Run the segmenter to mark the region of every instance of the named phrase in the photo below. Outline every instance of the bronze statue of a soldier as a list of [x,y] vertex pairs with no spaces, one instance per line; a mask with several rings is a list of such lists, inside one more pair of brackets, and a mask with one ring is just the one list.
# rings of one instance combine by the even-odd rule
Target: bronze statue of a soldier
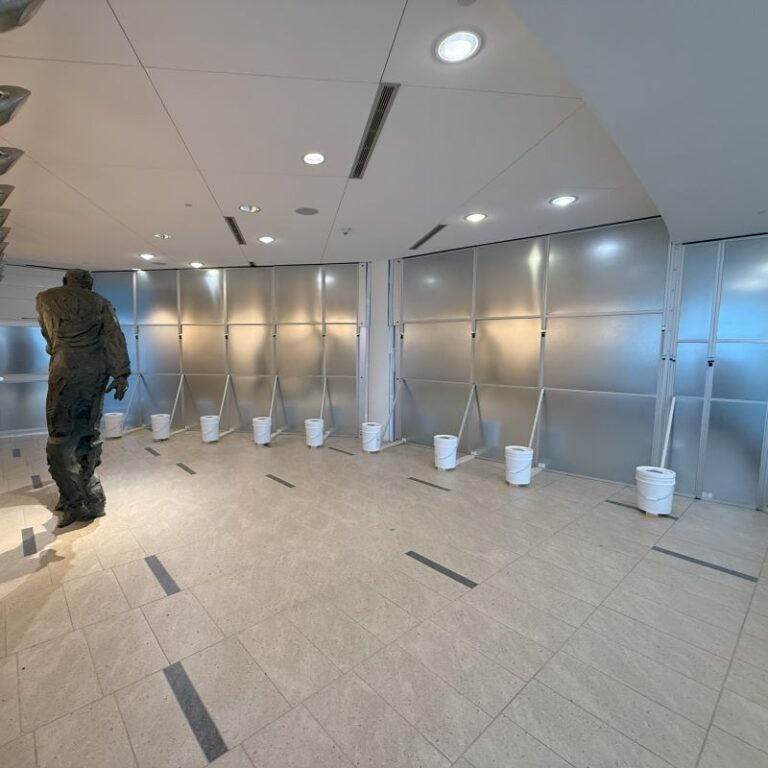
[[38,318],[50,357],[49,380],[46,408],[48,433],[47,456],[49,470],[59,489],[60,497],[56,509],[64,512],[57,527],[64,527],[78,521],[90,520],[105,515],[105,496],[95,469],[101,462],[100,423],[104,393],[114,390],[116,399],[121,401],[127,389],[130,365],[125,339],[111,303],[92,290],[93,278],[86,270],[74,269],[66,272],[62,286],[42,291],[37,297]]

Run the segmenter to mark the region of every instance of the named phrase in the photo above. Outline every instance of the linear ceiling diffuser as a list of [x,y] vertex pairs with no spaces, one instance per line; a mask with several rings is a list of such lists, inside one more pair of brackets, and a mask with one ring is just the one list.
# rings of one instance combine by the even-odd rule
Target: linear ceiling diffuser
[[10,227],[0,227],[0,243],[5,241],[10,231]]
[[23,87],[16,86],[0,85],[0,125],[4,125],[10,121],[29,96],[31,92]]
[[0,226],[4,225],[7,219],[11,212],[11,210],[6,208],[0,208]]
[[7,242],[2,242],[0,245],[0,282],[3,278],[4,269],[5,257],[4,253],[7,246]]
[[374,148],[380,135],[400,84],[388,83],[381,83],[376,95],[350,175],[351,179],[362,179]]
[[0,187],[0,206],[2,206],[6,201],[15,188],[13,185],[2,184]]
[[0,0],[0,32],[4,32],[23,25],[32,18],[42,5],[45,0]]
[[23,150],[9,147],[0,147],[0,175],[5,174],[19,159],[24,154]]

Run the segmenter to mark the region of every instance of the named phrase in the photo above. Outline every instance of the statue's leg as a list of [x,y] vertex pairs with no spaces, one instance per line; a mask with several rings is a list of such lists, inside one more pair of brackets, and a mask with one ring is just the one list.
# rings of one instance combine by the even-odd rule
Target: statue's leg
[[95,382],[95,388],[91,393],[87,423],[83,432],[80,436],[77,446],[77,454],[81,467],[83,486],[88,510],[87,519],[99,517],[105,515],[105,495],[99,478],[95,469],[101,464],[102,446],[102,440],[100,430],[100,423],[102,412],[103,396],[108,377],[104,376]]

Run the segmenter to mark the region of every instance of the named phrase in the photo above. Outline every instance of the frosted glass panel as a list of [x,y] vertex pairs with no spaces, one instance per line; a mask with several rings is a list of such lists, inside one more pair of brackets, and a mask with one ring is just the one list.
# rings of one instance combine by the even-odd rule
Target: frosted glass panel
[[178,318],[177,307],[177,271],[142,271],[136,273],[137,307],[137,323],[142,324],[176,323]]
[[326,402],[324,416],[326,420],[326,429],[334,427],[334,434],[347,435],[356,435],[358,430],[358,420],[356,386],[356,377],[328,377],[328,398]]
[[768,344],[729,343],[717,345],[713,385],[713,398],[768,401]]
[[400,427],[401,435],[413,442],[432,446],[434,434],[450,434],[457,435],[470,389],[468,384],[438,383],[411,380],[406,383],[401,394],[401,418]]
[[650,464],[655,410],[655,398],[638,396],[546,391],[544,398],[541,431],[541,461],[550,469],[626,483],[633,483],[635,466]]
[[0,431],[44,429],[46,425],[46,400],[48,384],[44,381],[11,383],[7,382],[0,382]]
[[228,323],[272,323],[272,269],[268,268],[226,269],[226,284]]
[[357,376],[356,364],[357,358],[357,325],[326,325],[326,370],[328,375]]
[[407,259],[403,260],[403,320],[469,318],[471,314],[472,296],[473,250],[469,249]]
[[[186,388],[185,392],[184,409],[185,424],[196,426],[199,430],[199,416],[210,415],[218,415],[225,386],[226,376],[222,375],[192,375],[185,376]],[[229,425],[220,424],[222,430]]]
[[477,388],[480,407],[480,420],[478,424],[477,411],[470,411],[471,417],[468,423],[471,450],[478,450],[481,455],[500,460],[504,459],[504,446],[509,445],[527,445],[529,441],[539,395],[537,390],[520,389],[501,387],[481,387]]
[[140,366],[142,373],[180,373],[180,354],[178,332],[178,326],[140,326],[139,331],[139,344]]
[[725,246],[725,257],[718,329],[718,339],[768,339],[768,237],[727,242]]
[[556,313],[621,311],[662,309],[664,299],[668,253],[668,234],[661,220],[648,221],[552,236],[550,240],[549,312]]
[[[273,376],[232,376],[232,384],[240,414],[240,428],[250,431],[252,430],[252,418],[260,416],[268,416],[273,384]],[[273,417],[273,430],[276,424],[275,418],[279,421],[281,412],[278,406]]]
[[471,337],[470,323],[466,322],[433,323],[406,324],[403,345],[403,377],[447,381],[469,381]]
[[179,272],[180,282],[181,323],[220,323],[224,322],[223,307],[223,271],[216,269],[200,269],[196,270],[183,270]]
[[757,506],[757,489],[766,405],[762,404],[733,403],[713,401],[711,405],[709,432],[703,477],[703,491],[712,493],[716,499],[737,504]]
[[135,373],[139,371],[139,368],[137,354],[137,344],[135,326],[129,326],[127,327],[121,327],[125,340],[130,363],[131,371]]
[[322,375],[322,327],[318,325],[286,325],[278,327],[277,338],[277,372],[281,377]]
[[526,386],[538,386],[541,330],[541,321],[537,319],[523,320],[494,320],[478,321],[475,344],[475,379],[480,383]]
[[[322,377],[306,378],[286,377],[280,376],[280,385],[286,412],[288,429],[304,434],[304,420],[308,418],[318,418],[320,412],[323,389],[323,382]],[[276,412],[281,416],[283,411],[276,405]]]
[[358,295],[358,280],[360,269],[359,264],[343,264],[339,265],[329,265],[324,268],[325,276],[325,322],[330,323],[355,323],[357,319]]
[[0,326],[0,375],[17,374],[48,374],[49,357],[46,351],[46,344],[39,327],[35,326]]
[[669,462],[668,466],[677,473],[676,492],[684,494],[695,495],[696,476],[699,452],[703,400],[697,399],[680,398],[676,402],[670,445]]
[[[171,414],[180,379],[179,375],[165,375],[143,374],[143,385],[140,390],[142,414],[144,423],[150,423],[151,414],[164,413]],[[181,405],[180,401],[173,426],[179,426],[183,424]]]
[[704,243],[685,246],[678,338],[683,339],[709,339],[716,275],[718,247],[717,243]]
[[120,324],[134,324],[133,281],[133,272],[97,272],[93,274],[94,280],[93,289],[109,301],[115,309]]
[[478,249],[476,315],[480,317],[493,317],[533,315],[541,313],[541,292],[546,254],[546,240],[542,238],[530,239],[483,246]]
[[182,349],[183,369],[186,374],[226,374],[224,326],[191,326],[183,326]]
[[656,393],[658,367],[660,355],[661,316],[657,315],[551,318],[547,330],[544,373],[546,387],[649,394]]
[[276,303],[277,321],[283,323],[322,323],[321,302],[321,271],[319,266],[282,266],[275,268],[276,286]]
[[253,376],[273,373],[272,330],[272,326],[265,326],[231,325],[229,329],[229,338],[227,348],[229,357],[230,371],[233,375]]
[[704,395],[708,365],[708,344],[686,343],[678,345],[676,358],[674,391],[676,395],[685,396],[703,397]]

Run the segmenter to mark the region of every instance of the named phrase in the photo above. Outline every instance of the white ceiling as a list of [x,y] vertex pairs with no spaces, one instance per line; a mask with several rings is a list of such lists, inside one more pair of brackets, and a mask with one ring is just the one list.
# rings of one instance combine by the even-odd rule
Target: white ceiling
[[[439,222],[449,225],[421,250],[428,251],[654,215],[657,211],[627,163],[544,49],[532,38],[506,0],[368,0],[48,0],[28,25],[0,36],[1,83],[25,86],[33,94],[12,122],[0,128],[0,143],[25,149],[27,155],[0,180],[17,186],[7,205],[11,208],[8,262],[112,269],[145,265],[136,255],[149,250],[168,266],[183,266],[196,259],[212,266],[382,259],[415,253],[408,248]],[[402,84],[362,181],[348,177],[380,81]],[[484,32],[485,46],[477,57],[458,66],[438,64],[432,50],[440,34],[466,25]],[[568,210],[553,209],[546,201],[564,191],[579,194],[579,203]],[[235,216],[248,244],[239,247],[222,217]],[[483,225],[469,225],[462,217],[475,208],[489,213]],[[327,162],[310,168],[301,159],[309,151],[323,151]],[[239,203],[261,205],[260,214],[240,214]],[[317,216],[297,216],[297,207],[317,207]],[[268,247],[257,241],[265,233],[278,239]],[[172,233],[170,241],[153,239],[156,232]]]

